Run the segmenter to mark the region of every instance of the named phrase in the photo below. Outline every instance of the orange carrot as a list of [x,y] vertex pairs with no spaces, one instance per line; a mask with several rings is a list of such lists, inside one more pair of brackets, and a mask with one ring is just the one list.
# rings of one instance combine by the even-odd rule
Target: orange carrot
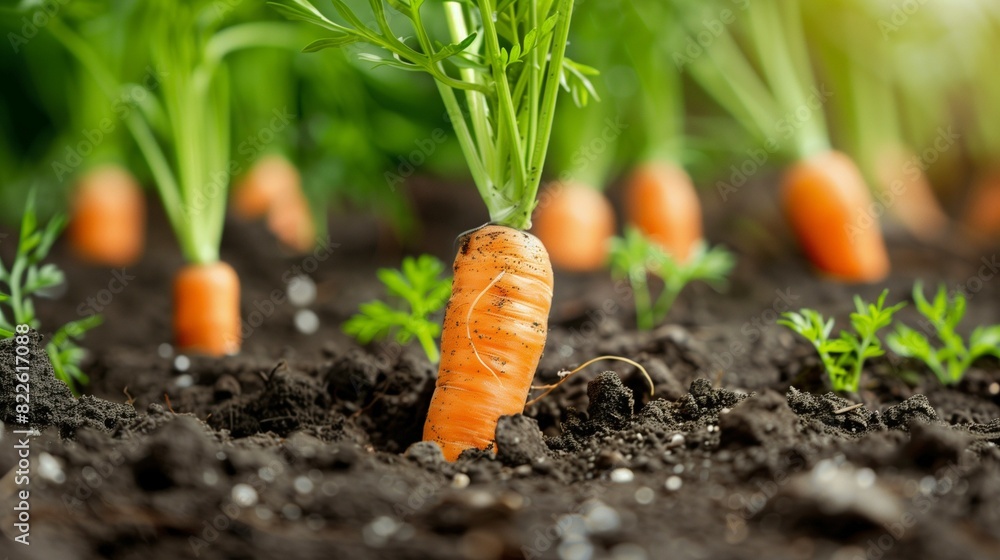
[[218,356],[237,353],[241,345],[240,284],[236,271],[229,265],[221,261],[209,264],[194,264],[183,267],[174,279],[174,325],[175,342],[179,350]]
[[890,264],[878,220],[872,212],[872,199],[861,173],[849,157],[838,151],[826,151],[796,164],[788,170],[783,183],[784,206],[789,220],[807,256],[818,269],[841,280],[853,282],[876,282],[888,275]]
[[875,172],[877,180],[882,191],[889,198],[888,209],[900,224],[915,237],[926,241],[939,237],[948,227],[948,218],[937,199],[927,176],[919,166],[907,163],[915,159],[913,155],[902,149],[892,148],[883,151],[880,155]]
[[315,226],[308,202],[302,190],[300,175],[294,166],[281,156],[269,155],[257,162],[235,190],[233,202],[236,213],[246,219],[255,219],[265,217],[269,229],[286,246],[296,251],[303,252],[310,250],[315,244]]
[[284,157],[277,155],[269,155],[256,162],[234,190],[233,202],[236,213],[246,219],[256,219],[266,216],[275,204],[291,194],[301,190],[301,178],[296,168]]
[[979,176],[972,188],[964,218],[964,224],[972,236],[984,240],[1000,236],[1000,168]]
[[579,183],[566,182],[552,184],[541,196],[533,218],[533,232],[548,250],[553,264],[562,269],[573,271],[590,271],[599,269],[606,264],[610,240],[615,234],[615,217],[613,209],[605,196],[595,189]]
[[129,172],[119,166],[109,165],[92,169],[81,178],[73,196],[72,215],[68,231],[69,241],[75,252],[83,259],[96,264],[117,267],[133,264],[141,257],[145,242],[146,204],[144,194],[134,178]]
[[628,221],[665,250],[681,261],[687,260],[697,244],[703,237],[701,205],[691,179],[683,169],[675,165],[666,163],[647,163],[637,168],[627,180],[625,189],[625,209]]
[[492,445],[499,416],[522,413],[546,339],[548,318],[553,292],[553,274],[546,249],[537,238],[525,232],[504,226],[489,225],[466,234],[455,260],[452,293],[444,318],[438,378],[424,429],[424,440],[438,442],[447,460],[454,461],[463,450],[471,448],[484,449]]

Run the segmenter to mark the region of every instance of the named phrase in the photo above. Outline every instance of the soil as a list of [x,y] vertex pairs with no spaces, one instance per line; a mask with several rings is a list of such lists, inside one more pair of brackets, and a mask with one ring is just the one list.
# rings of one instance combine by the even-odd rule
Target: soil
[[[113,271],[80,265],[58,245],[54,257],[71,279],[66,294],[37,306],[45,325],[59,324],[100,307],[106,323],[88,335],[87,396],[77,399],[53,377],[36,333],[32,333],[31,402],[30,543],[15,544],[15,453],[13,345],[0,342],[0,418],[7,424],[0,447],[0,527],[8,538],[0,541],[0,555],[15,559],[514,559],[901,558],[1000,558],[1000,364],[983,359],[954,387],[944,388],[920,365],[888,357],[870,360],[859,395],[830,394],[810,345],[773,323],[781,310],[809,306],[846,321],[855,292],[870,300],[888,286],[891,301],[905,300],[915,279],[965,287],[971,298],[965,326],[1000,323],[1000,283],[977,276],[997,251],[919,246],[897,235],[890,239],[896,270],[882,286],[848,286],[816,278],[790,247],[772,240],[788,238],[779,225],[751,228],[746,223],[779,224],[769,207],[740,194],[746,221],[726,219],[737,206],[709,209],[709,232],[739,252],[741,261],[726,294],[698,285],[688,288],[662,328],[637,333],[628,289],[603,275],[558,275],[549,338],[536,381],[542,385],[593,356],[616,353],[644,364],[655,382],[653,396],[634,368],[611,361],[590,367],[523,414],[499,420],[496,451],[466,451],[456,463],[445,463],[437,446],[419,442],[437,371],[416,348],[389,343],[360,347],[338,331],[359,302],[378,297],[374,268],[398,263],[400,251],[374,222],[360,217],[335,219],[327,252],[302,257],[284,253],[258,224],[229,223],[222,256],[242,274],[246,343],[242,354],[220,360],[177,355],[169,343],[169,281],[180,260],[161,215],[153,216],[147,257],[132,269]],[[410,251],[429,251],[451,260],[453,235],[482,223],[482,216],[454,217],[474,202],[425,184],[418,190],[429,231]],[[318,295],[307,307],[320,319],[317,332],[303,335],[293,326],[298,307],[284,297],[290,278],[303,272],[315,281]]]

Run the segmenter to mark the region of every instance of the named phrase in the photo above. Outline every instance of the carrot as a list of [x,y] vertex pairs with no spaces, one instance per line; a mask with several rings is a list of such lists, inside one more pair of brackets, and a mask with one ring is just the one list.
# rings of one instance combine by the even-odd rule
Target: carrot
[[789,169],[785,176],[782,189],[786,214],[807,256],[817,268],[830,275],[846,281],[861,282],[876,282],[886,277],[890,267],[887,252],[877,219],[870,215],[872,198],[859,170],[852,160],[843,153],[830,150],[800,161]]
[[574,182],[559,182],[552,185],[542,194],[533,216],[533,231],[548,250],[553,264],[557,267],[571,271],[590,271],[599,269],[606,264],[610,242],[616,228],[614,211],[606,197],[596,189]]
[[963,221],[970,234],[975,238],[988,239],[1000,236],[1000,168],[980,175],[973,186],[969,196],[969,200]]
[[539,239],[525,232],[504,226],[488,225],[467,234],[455,259],[452,295],[444,317],[438,380],[424,429],[424,440],[435,441],[440,445],[447,460],[454,461],[463,450],[470,448],[485,449],[492,444],[499,416],[522,413],[546,339],[548,318],[553,291],[553,275],[548,255]]
[[189,264],[178,272],[174,282],[174,315],[173,319],[175,342],[179,350],[196,352],[214,356],[219,356],[238,353],[241,343],[240,289],[239,279],[234,269],[224,262],[219,261],[209,264]]
[[680,261],[687,261],[697,243],[703,238],[701,205],[691,179],[681,167],[667,163],[651,162],[638,167],[627,180],[625,190],[625,209],[628,221],[648,237]]
[[233,199],[234,209],[240,217],[250,220],[264,217],[279,201],[293,193],[300,191],[301,179],[299,172],[288,160],[279,155],[268,155],[256,162],[234,190]]
[[115,165],[108,165],[93,169],[81,177],[73,196],[71,220],[68,233],[70,243],[75,252],[83,259],[96,264],[118,267],[130,265],[140,259],[145,242],[146,204],[144,194],[134,178],[127,170]]
[[316,243],[316,229],[306,197],[299,191],[295,191],[274,204],[267,216],[267,224],[270,231],[287,247],[295,251],[303,253],[313,249]]
[[935,195],[927,175],[917,166],[906,163],[915,156],[901,149],[890,149],[882,152],[876,165],[875,173],[881,189],[891,199],[887,204],[889,211],[902,226],[916,238],[927,241],[939,237],[947,229],[949,220]]

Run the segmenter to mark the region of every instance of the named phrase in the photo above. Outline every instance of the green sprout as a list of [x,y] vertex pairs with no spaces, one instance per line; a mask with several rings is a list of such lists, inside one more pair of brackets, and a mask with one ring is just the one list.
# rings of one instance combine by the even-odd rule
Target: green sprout
[[778,323],[788,327],[811,342],[819,354],[834,390],[840,392],[857,392],[864,364],[867,359],[881,356],[886,353],[876,333],[891,323],[894,314],[906,304],[901,303],[889,308],[885,308],[885,301],[889,290],[884,290],[875,304],[865,304],[858,295],[854,299],[857,311],[849,316],[855,333],[841,332],[839,338],[830,339],[834,324],[834,319],[826,319],[817,311],[810,309],[803,309],[798,312],[786,312]]
[[979,358],[987,356],[1000,357],[1000,325],[976,328],[970,336],[968,345],[956,331],[957,325],[963,320],[967,307],[967,300],[964,294],[957,293],[949,299],[945,285],[940,286],[932,304],[925,298],[922,283],[918,281],[914,286],[913,298],[918,310],[930,323],[943,346],[935,348],[924,334],[897,322],[895,331],[887,337],[887,344],[896,353],[903,357],[919,359],[927,365],[944,385],[952,385],[959,382],[968,368]]
[[[44,228],[39,229],[35,205],[34,192],[29,195],[23,216],[17,252],[12,265],[8,268],[0,260],[0,320],[0,339],[13,337],[19,325],[25,325],[38,330],[40,324],[35,314],[33,297],[44,296],[47,291],[64,283],[65,275],[54,263],[42,264],[56,239],[66,225],[65,216],[54,217]],[[79,366],[86,352],[75,343],[88,331],[101,323],[100,315],[92,315],[85,318],[67,323],[55,332],[45,347],[56,376],[76,392],[77,385],[87,384],[89,380]]]
[[[622,238],[614,238],[611,245],[610,260],[612,274],[617,280],[626,279],[632,288],[637,317],[638,329],[649,330],[665,319],[680,293],[688,283],[701,280],[721,290],[735,263],[733,255],[722,247],[710,248],[702,241],[686,262],[680,262],[637,230],[631,227]],[[654,303],[648,281],[651,276],[659,278],[664,285]]]
[[407,344],[415,338],[420,344],[431,363],[438,363],[440,356],[436,340],[441,334],[441,324],[428,318],[443,309],[451,294],[451,278],[441,276],[446,266],[439,260],[429,255],[422,255],[418,258],[405,257],[400,270],[385,268],[378,270],[377,276],[386,288],[388,295],[395,300],[395,306],[379,299],[359,305],[359,312],[343,324],[343,331],[363,344],[393,335],[399,344]]

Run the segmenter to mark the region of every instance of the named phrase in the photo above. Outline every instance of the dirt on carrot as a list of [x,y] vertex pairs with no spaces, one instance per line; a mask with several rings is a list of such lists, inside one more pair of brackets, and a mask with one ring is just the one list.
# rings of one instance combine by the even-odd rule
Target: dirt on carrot
[[174,283],[174,330],[175,342],[179,350],[215,356],[234,354],[239,351],[241,344],[240,284],[236,271],[223,261],[204,265],[193,264],[185,267],[176,275]]
[[107,165],[90,170],[82,176],[73,195],[70,224],[67,233],[69,241],[75,253],[83,259],[94,264],[115,267],[127,266],[136,262],[141,256],[145,247],[146,201],[142,189],[128,171],[116,165]]
[[688,259],[695,246],[703,238],[701,205],[691,179],[683,169],[673,164],[657,162],[645,164],[636,169],[626,182],[625,203],[628,222],[635,226],[643,233],[681,261]]

